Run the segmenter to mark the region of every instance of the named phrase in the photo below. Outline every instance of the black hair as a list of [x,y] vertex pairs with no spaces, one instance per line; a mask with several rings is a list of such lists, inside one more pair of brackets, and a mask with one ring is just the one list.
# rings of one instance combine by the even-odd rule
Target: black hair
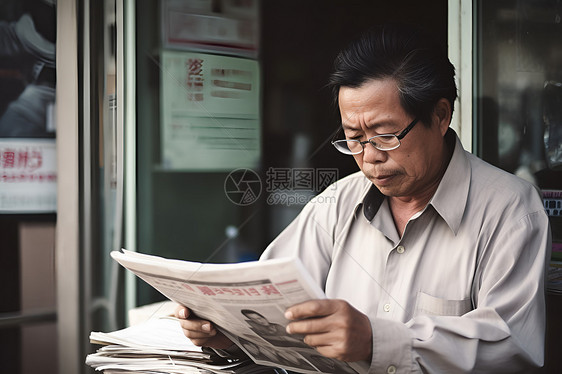
[[337,108],[339,91],[341,87],[357,88],[372,79],[392,79],[396,82],[401,103],[406,112],[422,121],[426,126],[431,126],[431,117],[436,103],[442,98],[448,99],[452,113],[457,95],[457,90],[454,78],[455,72],[454,67],[448,59],[447,50],[436,42],[429,34],[408,25],[388,24],[371,28],[338,54],[334,63],[334,69],[328,85],[332,90],[334,101]]

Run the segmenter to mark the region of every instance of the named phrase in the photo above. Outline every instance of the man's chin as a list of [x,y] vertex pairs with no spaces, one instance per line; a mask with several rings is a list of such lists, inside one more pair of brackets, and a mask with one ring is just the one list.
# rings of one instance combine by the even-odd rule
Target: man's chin
[[368,178],[379,190],[379,191],[385,195],[389,196],[393,196],[393,195],[396,191],[397,186],[396,183],[393,183],[395,178],[394,177],[390,178],[382,178],[368,177]]
[[391,197],[395,195],[395,189],[389,187],[381,186],[380,186],[373,182],[373,183],[382,194],[386,196]]

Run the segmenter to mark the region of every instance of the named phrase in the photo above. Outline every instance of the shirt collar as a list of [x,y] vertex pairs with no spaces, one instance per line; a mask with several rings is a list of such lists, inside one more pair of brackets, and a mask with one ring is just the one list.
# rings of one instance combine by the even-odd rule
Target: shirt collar
[[[460,226],[467,200],[470,183],[471,173],[470,165],[460,140],[454,130],[449,129],[445,137],[454,144],[454,151],[448,166],[436,191],[429,203],[445,221],[449,227],[456,235]],[[355,210],[355,217],[357,218],[361,209],[366,219],[371,222],[375,216],[385,198],[385,196],[377,189],[375,185],[371,185],[364,197],[362,201],[357,204]]]
[[456,235],[460,226],[464,213],[468,197],[471,177],[471,167],[465,151],[462,146],[460,140],[454,130],[449,129],[446,135],[454,144],[454,151],[448,166],[436,191],[429,203],[445,221],[449,227]]
[[357,205],[355,213],[356,218],[361,207],[363,208],[362,210],[365,217],[369,222],[373,220],[381,205],[385,198],[385,197],[374,184],[371,184],[370,188],[364,197],[361,203]]

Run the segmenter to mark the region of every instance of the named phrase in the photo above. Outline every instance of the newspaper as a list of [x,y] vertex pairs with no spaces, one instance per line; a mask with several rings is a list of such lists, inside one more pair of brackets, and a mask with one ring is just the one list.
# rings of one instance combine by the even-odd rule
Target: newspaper
[[86,364],[105,374],[116,373],[138,373],[151,374],[160,373],[187,374],[191,373],[198,374],[206,373],[211,374],[275,374],[275,370],[269,367],[258,365],[246,358],[239,359],[223,357],[209,349],[202,348],[195,345],[183,334],[179,320],[170,316],[159,316],[144,321],[124,329],[107,333],[101,332],[90,332],[90,343],[103,345],[99,350],[86,356]]
[[367,371],[367,363],[347,363],[320,355],[317,351],[304,343],[301,336],[286,333],[286,326],[289,322],[284,316],[284,312],[288,307],[308,300],[325,298],[324,293],[308,273],[298,258],[287,258],[229,264],[207,264],[169,259],[123,250],[122,252],[114,251],[110,254],[114,259],[174,302],[184,305],[201,318],[212,321],[217,327],[222,332],[236,344],[257,364],[278,367],[301,373],[363,373]]

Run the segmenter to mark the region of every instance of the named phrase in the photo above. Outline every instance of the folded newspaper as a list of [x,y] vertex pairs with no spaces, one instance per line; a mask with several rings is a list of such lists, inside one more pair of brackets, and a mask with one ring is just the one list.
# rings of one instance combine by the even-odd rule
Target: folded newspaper
[[217,327],[222,332],[236,344],[257,364],[278,367],[301,373],[365,373],[368,365],[364,362],[348,363],[322,356],[314,349],[304,343],[301,336],[287,334],[285,328],[289,321],[284,316],[284,311],[290,306],[312,299],[326,298],[323,292],[312,279],[298,258],[287,258],[228,264],[210,264],[168,259],[125,250],[112,252],[111,256],[117,261],[171,300],[189,308],[201,318],[212,321]]
[[238,374],[275,374],[273,368],[258,365],[248,359],[238,359],[222,357],[210,350],[196,346],[183,335],[179,321],[172,317],[161,317],[150,319],[127,328],[107,333],[99,332],[90,332],[90,343],[104,345],[100,349],[86,357],[86,364],[106,374],[121,373],[146,373],[151,374],[162,373],[186,374],[191,373]]

